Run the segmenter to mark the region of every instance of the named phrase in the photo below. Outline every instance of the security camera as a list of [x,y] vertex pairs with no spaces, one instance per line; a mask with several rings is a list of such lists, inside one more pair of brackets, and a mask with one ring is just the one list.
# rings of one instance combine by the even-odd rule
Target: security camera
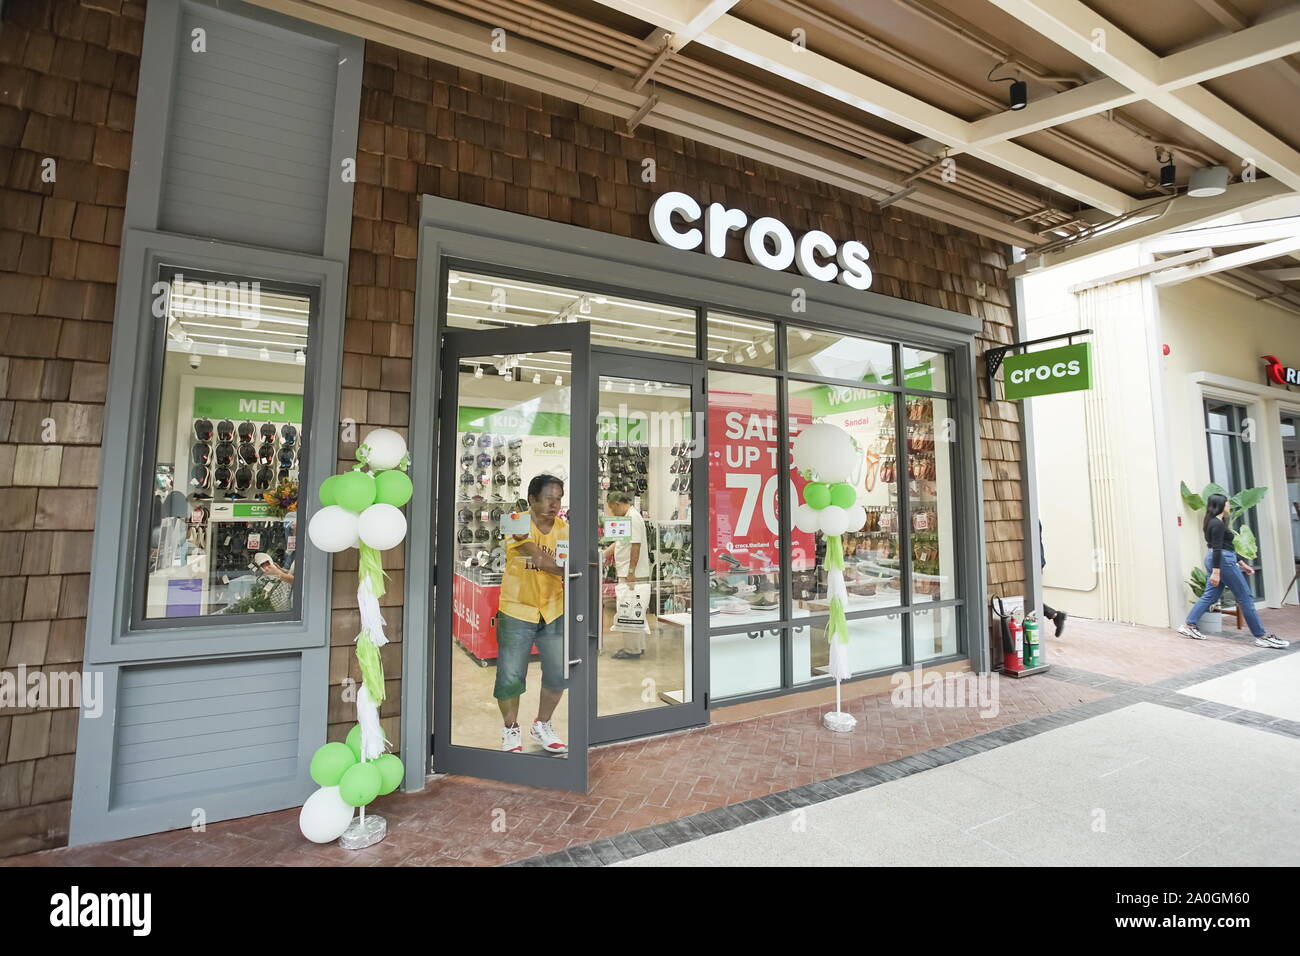
[[191,354],[189,357],[189,365],[191,369],[197,369],[201,366],[202,358],[199,354]]

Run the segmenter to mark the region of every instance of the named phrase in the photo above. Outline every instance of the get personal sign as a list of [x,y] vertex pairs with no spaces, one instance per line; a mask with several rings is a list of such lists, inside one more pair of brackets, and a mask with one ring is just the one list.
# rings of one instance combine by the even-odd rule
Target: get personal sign
[[1017,400],[1036,396],[1089,389],[1091,385],[1091,364],[1090,343],[1085,342],[1042,351],[1010,355],[1003,361],[1005,400]]

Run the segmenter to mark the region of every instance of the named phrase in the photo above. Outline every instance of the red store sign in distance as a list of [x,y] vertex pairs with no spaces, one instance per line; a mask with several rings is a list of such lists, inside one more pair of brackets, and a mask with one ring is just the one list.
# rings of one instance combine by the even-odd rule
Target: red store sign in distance
[[1266,364],[1266,373],[1270,381],[1283,385],[1295,385],[1300,386],[1300,369],[1285,366],[1273,355],[1263,356],[1263,360]]

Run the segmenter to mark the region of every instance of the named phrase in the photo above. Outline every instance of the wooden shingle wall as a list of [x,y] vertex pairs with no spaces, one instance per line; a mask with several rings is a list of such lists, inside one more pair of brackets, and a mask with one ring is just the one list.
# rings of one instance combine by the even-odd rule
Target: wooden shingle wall
[[[874,291],[982,318],[981,345],[1012,341],[1007,247],[992,240],[898,209],[874,210],[865,197],[642,125],[630,136],[618,118],[528,89],[381,45],[367,42],[359,136],[344,364],[344,417],[405,430],[407,423],[420,195],[429,194],[652,242],[647,216],[653,197],[667,190],[682,190],[706,204],[714,200],[745,209],[751,216],[774,215],[798,231],[818,228],[841,240],[858,238],[870,247]],[[982,403],[980,428],[990,594],[1019,594],[1023,589],[1018,411],[1014,403]],[[331,671],[331,739],[342,739],[352,719],[341,688],[357,623],[353,576],[336,561],[334,664]],[[398,646],[392,644],[385,655],[390,698],[383,711],[387,735],[396,743]],[[401,602],[399,570],[384,602],[395,609]],[[647,159],[654,163],[654,182],[643,181]],[[353,446],[342,445],[341,456],[349,459]],[[744,259],[737,243],[728,256]]]
[[[0,666],[9,671],[76,672],[81,666],[106,383],[144,17],[144,3],[115,0],[5,0],[0,38]],[[78,713],[76,709],[0,708],[0,856],[66,844]],[[45,169],[53,169],[53,182],[42,179]]]

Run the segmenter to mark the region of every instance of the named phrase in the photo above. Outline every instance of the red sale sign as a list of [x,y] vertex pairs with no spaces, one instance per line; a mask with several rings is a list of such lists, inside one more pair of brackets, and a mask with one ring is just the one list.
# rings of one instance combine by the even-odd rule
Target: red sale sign
[[[720,557],[725,553],[757,574],[780,565],[780,556],[777,482],[784,476],[791,481],[790,501],[795,503],[804,480],[792,475],[790,448],[780,451],[775,396],[710,390],[708,410],[709,448],[710,562],[718,570],[741,570]],[[815,557],[813,535],[792,528],[792,561],[795,569],[811,567]],[[791,402],[789,426],[792,438],[804,425],[812,422],[810,401],[797,399]]]

